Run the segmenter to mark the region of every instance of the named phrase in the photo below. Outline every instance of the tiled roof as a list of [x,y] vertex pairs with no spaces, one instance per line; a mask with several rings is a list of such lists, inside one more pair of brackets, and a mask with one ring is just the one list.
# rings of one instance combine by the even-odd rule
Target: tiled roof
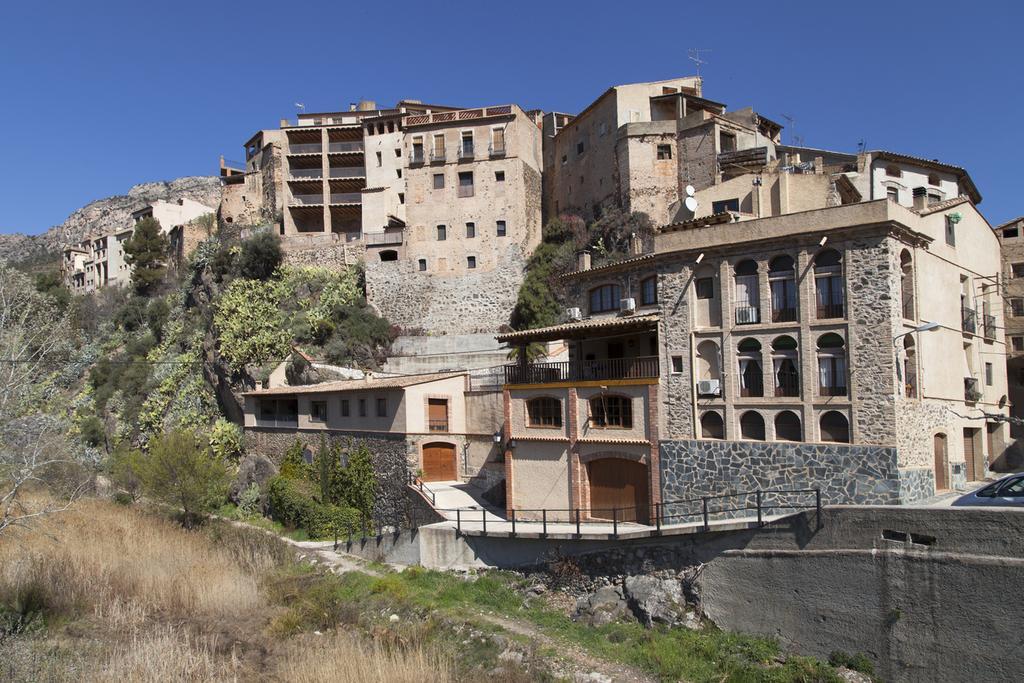
[[681,221],[663,226],[657,229],[657,232],[667,232],[704,227],[708,225],[731,222],[733,218],[733,214],[728,211],[721,212],[698,218],[691,219],[686,221]]
[[657,255],[652,252],[627,258],[582,271],[574,271],[562,274],[559,278],[564,279],[611,271],[623,266],[628,266],[636,263],[653,259]]
[[963,167],[934,160],[886,150],[873,150],[867,153],[873,157],[913,163],[929,168],[940,170],[951,170],[957,172],[964,182],[968,194],[975,204],[979,204],[982,200],[981,196],[969,174]]
[[1024,216],[1018,216],[1018,217],[1005,222],[994,227],[994,229],[999,229],[1010,226],[1019,222],[1024,221]]
[[554,340],[572,337],[581,333],[596,330],[639,328],[647,328],[656,324],[661,317],[657,314],[596,318],[541,328],[531,329],[496,335],[496,339],[501,342]]
[[970,201],[968,197],[963,196],[956,197],[929,205],[921,209],[911,209],[916,213],[922,216],[925,216],[951,208]]
[[259,396],[286,395],[316,393],[325,393],[387,389],[399,389],[411,386],[466,375],[465,371],[416,375],[409,375],[389,377],[373,377],[366,379],[344,380],[297,386],[285,386],[244,392],[244,395]]

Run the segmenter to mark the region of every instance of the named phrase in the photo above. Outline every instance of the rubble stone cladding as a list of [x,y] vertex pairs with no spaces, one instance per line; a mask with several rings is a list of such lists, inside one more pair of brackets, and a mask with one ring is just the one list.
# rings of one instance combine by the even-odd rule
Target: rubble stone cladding
[[309,458],[319,447],[322,436],[331,445],[340,445],[343,458],[360,445],[365,445],[372,455],[373,465],[377,481],[377,489],[373,514],[374,521],[383,524],[400,523],[406,508],[406,488],[408,472],[407,445],[405,436],[401,434],[389,435],[379,433],[335,432],[326,430],[306,431],[247,428],[245,432],[245,444],[247,449],[265,455],[278,465],[286,451],[297,439],[305,444]]
[[[707,496],[785,489],[821,489],[822,504],[895,504],[911,502],[933,494],[934,484],[931,471],[920,469],[900,471],[897,466],[896,449],[891,447],[820,443],[749,442],[705,440],[661,441],[660,448],[662,495],[666,515],[672,523],[700,521],[702,502],[674,503]],[[755,496],[710,501],[711,509],[755,505]],[[762,502],[767,506],[797,501],[794,497],[765,493]],[[754,509],[716,515],[712,518],[755,516]],[[798,503],[813,506],[815,499],[813,492],[802,496]],[[790,508],[765,511],[765,515],[787,512]],[[691,518],[671,518],[682,514],[696,514]]]

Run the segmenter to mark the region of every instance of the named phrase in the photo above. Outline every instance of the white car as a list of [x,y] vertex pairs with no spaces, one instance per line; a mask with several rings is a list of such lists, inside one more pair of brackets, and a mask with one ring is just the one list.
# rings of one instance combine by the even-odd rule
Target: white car
[[1015,473],[990,484],[959,498],[952,503],[953,506],[1017,506],[1024,507],[1024,473]]

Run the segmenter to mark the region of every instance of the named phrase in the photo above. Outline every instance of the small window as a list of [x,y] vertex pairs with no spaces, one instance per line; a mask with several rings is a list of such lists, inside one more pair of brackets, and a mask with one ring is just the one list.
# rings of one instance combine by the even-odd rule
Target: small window
[[400,179],[402,178],[402,169],[396,169],[396,177]]
[[888,187],[886,191],[887,198],[897,203],[899,202],[899,188],[895,187]]
[[950,216],[946,216],[945,225],[945,241],[950,246],[955,246],[956,242],[955,223],[951,220]]
[[712,213],[715,214],[723,213],[729,211],[739,213],[739,199],[737,198],[729,199],[712,202]]
[[433,189],[443,189],[445,186],[444,178],[444,174],[438,173],[433,175]]
[[577,143],[576,148],[576,152],[578,156],[584,154],[585,146],[584,147],[584,142],[581,141]]
[[496,221],[496,233],[498,237],[505,237],[507,234],[507,226],[506,221],[502,220]]
[[398,193],[398,197],[400,205],[405,203],[405,194],[403,193]]
[[359,417],[367,417],[367,410],[366,399],[360,398],[358,401]]
[[418,262],[418,267],[419,271],[426,271],[427,269],[427,263],[426,259],[419,259]]
[[885,174],[890,177],[902,177],[902,172],[900,168],[895,165],[891,164],[885,167]]
[[495,181],[501,183],[505,182],[505,172],[503,171],[495,171]]
[[389,262],[398,260],[398,255],[397,251],[393,250],[384,250],[379,253],[379,258],[381,262]]
[[632,428],[632,402],[630,398],[621,396],[611,396],[601,395],[589,400],[590,410],[590,423],[592,427],[601,428],[613,428],[628,429]]
[[1024,351],[1024,337],[1015,336],[1011,338],[1012,350],[1016,352]]
[[620,309],[621,289],[618,284],[607,284],[595,288],[590,291],[590,313],[597,313],[609,311],[615,311]]
[[641,305],[652,305],[657,304],[657,281],[656,277],[649,277],[641,282]]
[[388,413],[387,410],[387,398],[376,398],[376,413],[377,417],[386,417]]
[[376,157],[377,167],[381,167],[382,165],[382,152],[378,151],[377,153],[376,151]]
[[350,401],[347,399],[341,399],[341,417],[350,417]]
[[657,160],[672,160],[672,149],[671,145],[667,144],[658,144],[657,147]]
[[940,179],[938,174],[933,173],[928,175],[928,184],[936,186],[940,185]]
[[474,196],[474,186],[473,173],[469,171],[458,173],[458,182],[459,180],[458,193],[458,197],[470,197]]
[[467,268],[471,269],[475,269],[477,265],[477,261],[475,256],[467,256]]
[[396,158],[400,158],[402,154],[402,150],[400,148],[396,148],[395,150],[394,148],[394,154]]
[[736,135],[732,133],[724,131],[720,131],[720,147],[719,151],[720,153],[736,151],[737,146],[736,143]]
[[327,418],[327,405],[326,401],[311,401],[310,408],[310,420],[314,422],[325,422]]
[[986,386],[993,386],[994,380],[994,370],[993,363],[989,362],[985,362],[985,380]]
[[562,416],[561,403],[559,400],[549,397],[538,397],[527,401],[527,416],[528,426],[537,427],[558,428],[562,426]]
[[1016,317],[1020,317],[1024,316],[1024,299],[1020,298],[1013,298],[1009,299],[1011,311],[1011,316]]
[[714,299],[714,279],[711,277],[704,277],[695,279],[695,287],[697,299]]
[[438,241],[446,241],[446,227],[447,226],[443,225],[436,226],[437,238]]
[[1018,237],[1019,233],[1018,228],[1014,227],[1015,228],[1010,228],[1004,229],[1002,233],[1004,239],[1014,239]]
[[466,222],[466,238],[476,238],[476,232],[475,223],[471,222]]
[[561,158],[561,162],[563,165],[567,163],[567,155],[563,155]]
[[928,191],[927,194],[927,205],[931,205],[936,204],[942,201],[944,199],[940,193],[932,191]]
[[679,355],[675,355],[671,357],[672,371],[673,374],[678,374],[682,373],[684,368],[683,363],[683,357]]
[[1011,274],[1013,278],[1024,278],[1024,263],[1015,263],[1011,265]]

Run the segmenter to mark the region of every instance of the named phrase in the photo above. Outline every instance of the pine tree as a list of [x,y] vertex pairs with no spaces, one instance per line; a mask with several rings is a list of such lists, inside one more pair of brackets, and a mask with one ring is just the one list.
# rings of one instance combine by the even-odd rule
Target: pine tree
[[159,222],[151,216],[142,220],[137,224],[131,237],[125,242],[124,249],[127,263],[132,266],[132,284],[136,292],[141,295],[150,294],[163,278],[167,269],[168,242],[162,233]]

